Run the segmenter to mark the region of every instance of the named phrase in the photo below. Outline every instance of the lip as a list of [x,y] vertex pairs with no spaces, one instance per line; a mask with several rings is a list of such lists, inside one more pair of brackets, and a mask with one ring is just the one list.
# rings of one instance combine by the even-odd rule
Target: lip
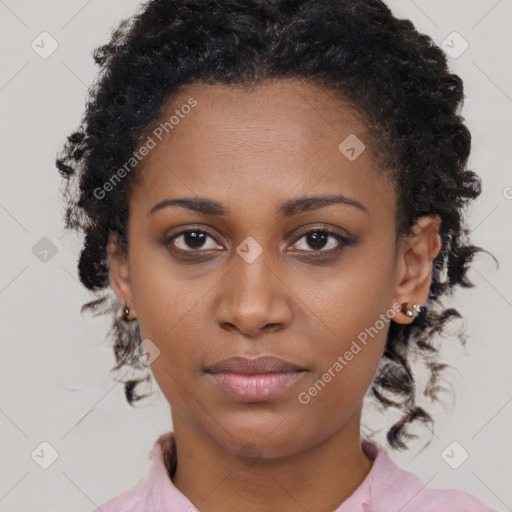
[[283,392],[297,381],[307,370],[295,364],[273,356],[264,356],[254,359],[238,356],[221,360],[206,370],[207,375],[223,390],[238,401],[247,402],[259,402],[272,399]]
[[242,356],[237,356],[221,360],[205,370],[209,373],[213,373],[226,372],[244,374],[282,373],[292,372],[306,369],[283,359],[274,356],[266,355],[255,358],[251,358]]

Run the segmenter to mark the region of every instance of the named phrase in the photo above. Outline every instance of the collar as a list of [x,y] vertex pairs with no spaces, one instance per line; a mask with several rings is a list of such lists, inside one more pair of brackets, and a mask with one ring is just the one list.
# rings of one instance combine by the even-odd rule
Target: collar
[[[149,476],[144,482],[141,495],[140,510],[170,510],[171,505],[173,510],[196,510],[190,500],[176,488],[166,468],[165,460],[171,461],[171,468],[175,468],[176,462],[176,443],[173,431],[161,435],[155,443],[150,454],[151,464]],[[375,494],[378,488],[386,489],[397,472],[397,468],[385,452],[369,441],[362,441],[362,449],[374,462],[372,468],[361,484],[334,512],[368,512],[375,503]]]

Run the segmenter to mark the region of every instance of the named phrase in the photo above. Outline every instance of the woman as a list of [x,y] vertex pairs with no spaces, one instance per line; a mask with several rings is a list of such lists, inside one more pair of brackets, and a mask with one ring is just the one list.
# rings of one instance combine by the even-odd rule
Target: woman
[[363,398],[370,393],[380,405],[398,410],[401,417],[386,434],[390,449],[406,449],[411,424],[433,422],[429,413],[415,403],[416,389],[410,358],[420,355],[430,373],[424,392],[434,400],[441,369],[433,339],[458,312],[441,302],[457,286],[472,286],[465,276],[470,262],[480,248],[469,244],[462,209],[481,192],[480,178],[467,167],[471,137],[458,112],[464,98],[461,78],[449,72],[444,54],[408,20],[399,20],[378,0],[311,1],[229,0],[153,0],[144,4],[136,16],[119,24],[109,43],[97,49],[94,56],[101,69],[79,129],[71,134],[56,164],[63,177],[78,186],[66,189],[66,225],[85,232],[85,241],[79,264],[80,281],[99,298],[83,306],[112,314],[117,370],[125,365],[142,373],[124,383],[129,404],[144,397],[136,389],[154,377],[171,407],[173,428],[154,443],[150,475],[97,509],[104,512],[164,510],[237,511],[488,511],[488,507],[467,492],[424,488],[416,476],[395,466],[383,447],[360,436]]

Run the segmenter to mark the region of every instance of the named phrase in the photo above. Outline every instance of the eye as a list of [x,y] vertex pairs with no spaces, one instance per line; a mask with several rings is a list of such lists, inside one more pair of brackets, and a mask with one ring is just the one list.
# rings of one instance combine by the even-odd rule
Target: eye
[[[301,237],[295,242],[295,248],[305,252],[316,253],[307,256],[319,256],[326,255],[323,253],[331,254],[339,252],[346,246],[354,245],[354,241],[336,232],[329,230],[324,227],[317,227],[303,233]],[[306,249],[308,246],[312,248],[311,250]],[[300,242],[304,239],[304,242]]]
[[[196,228],[189,228],[167,238],[164,242],[164,246],[173,245],[172,249],[175,250],[185,252],[207,252],[211,250],[215,250],[218,245],[211,234],[207,230]],[[208,244],[208,239],[212,240]]]
[[[293,249],[306,253],[308,257],[317,257],[333,255],[341,251],[344,247],[354,245],[354,240],[328,229],[324,227],[316,227],[303,232],[294,244]],[[171,250],[176,254],[186,256],[190,255],[191,257],[200,253],[208,253],[215,251],[222,250],[223,246],[217,243],[215,238],[207,229],[196,227],[190,227],[164,239],[162,245]]]

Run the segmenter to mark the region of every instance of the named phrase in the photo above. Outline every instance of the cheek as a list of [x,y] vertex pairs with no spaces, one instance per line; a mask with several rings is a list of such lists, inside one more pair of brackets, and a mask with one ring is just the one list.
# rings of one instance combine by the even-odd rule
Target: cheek
[[154,338],[166,343],[181,333],[187,321],[186,317],[190,314],[199,306],[200,292],[198,281],[188,281],[184,279],[166,256],[163,249],[150,246],[148,241],[142,240],[133,244],[133,250],[130,256],[130,265],[131,285],[133,297],[142,335],[148,338]]
[[365,327],[361,328],[369,314],[359,314],[358,318],[340,315],[333,327],[336,337],[332,334],[324,339],[320,349],[316,350],[317,358],[315,368],[299,391],[297,398],[305,413],[323,418],[324,427],[326,431],[343,422],[361,403],[373,380],[384,350],[389,321],[381,320],[378,315]]
[[384,254],[379,255],[367,253],[367,257],[355,260],[349,271],[342,269],[331,274],[330,278],[316,281],[317,294],[315,300],[309,300],[310,317],[316,326],[318,334],[314,340],[314,346],[310,346],[310,353],[316,353],[317,365],[307,384],[312,387],[302,389],[306,392],[304,400],[341,411],[355,407],[365,394],[373,379],[384,350],[388,329],[396,311],[392,308],[393,292],[390,269],[391,259]]
[[175,289],[171,280],[163,277],[154,266],[150,272],[140,266],[140,273],[134,264],[132,272],[132,287],[141,336],[143,340],[148,339],[155,344],[159,351],[158,356],[151,364],[151,370],[159,386],[171,404],[184,392],[189,383],[189,369],[191,362],[195,359],[198,348],[195,341],[205,339],[198,331],[204,323],[198,320],[198,316],[202,303],[198,301],[199,295],[189,287],[185,288],[181,287],[179,293]]
[[[384,337],[389,323],[378,322],[382,315],[386,315],[392,304],[393,297],[392,276],[389,259],[384,255],[376,257],[367,251],[361,250],[352,258],[344,265],[325,270],[325,274],[317,274],[310,279],[303,279],[295,289],[302,295],[301,299],[307,306],[312,321],[316,323],[324,334],[322,345],[327,350],[323,352],[331,356],[335,353],[341,353],[350,347],[351,341],[358,338],[364,342],[366,332],[371,329],[372,335],[368,340]],[[378,321],[376,328],[377,332],[373,328]]]

